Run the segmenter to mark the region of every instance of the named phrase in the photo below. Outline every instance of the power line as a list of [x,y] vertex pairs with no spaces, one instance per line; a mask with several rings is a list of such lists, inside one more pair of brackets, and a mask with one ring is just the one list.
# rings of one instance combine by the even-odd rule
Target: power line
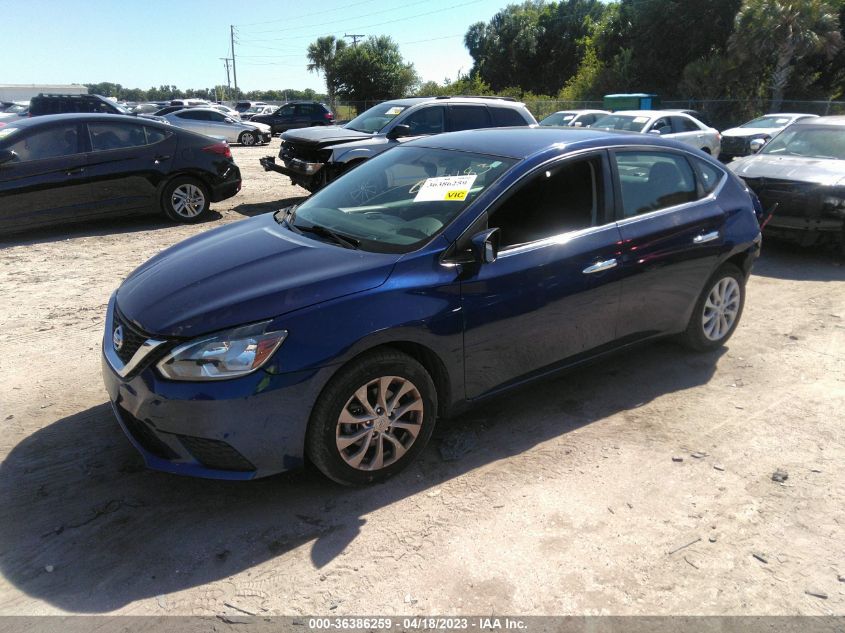
[[325,10],[318,12],[312,12],[308,14],[302,14],[298,16],[280,18],[272,20],[267,20],[259,22],[246,24],[236,25],[238,28],[254,26],[263,26],[267,24],[278,22],[284,22],[311,17],[317,15],[323,15],[329,13],[335,13],[342,10],[382,0],[361,0],[363,1],[353,3],[332,9]]

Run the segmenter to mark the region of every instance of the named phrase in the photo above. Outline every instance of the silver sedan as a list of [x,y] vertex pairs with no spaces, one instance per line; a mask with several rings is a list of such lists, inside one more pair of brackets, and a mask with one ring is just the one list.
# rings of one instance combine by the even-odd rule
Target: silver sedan
[[643,111],[618,111],[601,118],[589,127],[610,130],[630,131],[657,135],[682,142],[701,150],[717,158],[720,152],[721,144],[721,136],[717,130],[708,126],[689,115],[675,111],[647,110]]
[[270,127],[264,124],[238,121],[213,108],[188,108],[174,112],[164,116],[172,125],[212,137],[225,139],[230,143],[238,143],[248,146],[259,144],[269,143],[272,137]]

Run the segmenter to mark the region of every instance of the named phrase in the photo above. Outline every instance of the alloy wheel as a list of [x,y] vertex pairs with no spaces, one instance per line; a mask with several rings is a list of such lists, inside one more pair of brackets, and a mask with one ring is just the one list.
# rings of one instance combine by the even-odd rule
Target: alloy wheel
[[171,205],[174,212],[178,215],[185,218],[191,218],[195,217],[201,213],[205,207],[206,201],[204,193],[197,185],[186,183],[176,187],[171,195]]
[[256,140],[255,136],[249,132],[244,132],[241,137],[241,143],[246,146],[250,146],[255,144]]
[[396,376],[385,376],[371,380],[358,388],[342,408],[336,427],[336,446],[343,460],[352,468],[365,471],[376,471],[390,466],[400,459],[415,442],[422,428],[424,417],[424,404],[418,388],[408,379]]
[[702,317],[702,326],[705,337],[712,341],[719,341],[728,334],[735,323],[739,311],[741,294],[739,284],[734,277],[728,276],[720,279],[711,289],[705,302]]

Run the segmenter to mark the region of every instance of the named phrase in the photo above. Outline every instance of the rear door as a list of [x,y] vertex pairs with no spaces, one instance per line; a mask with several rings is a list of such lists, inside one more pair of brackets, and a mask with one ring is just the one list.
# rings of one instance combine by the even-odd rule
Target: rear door
[[210,135],[207,112],[189,109],[174,112],[173,117],[178,119],[177,125],[185,129],[198,133],[206,135]]
[[492,119],[487,107],[483,105],[461,104],[451,104],[448,108],[448,131],[458,131],[472,129],[487,128],[492,126]]
[[90,150],[86,157],[86,172],[90,180],[93,192],[94,206],[104,214],[123,214],[133,212],[146,212],[157,206],[157,188],[170,170],[176,150],[177,139],[175,132],[157,127],[121,121],[87,122],[87,128]]
[[13,150],[18,157],[0,166],[0,234],[6,230],[21,230],[82,219],[97,214],[91,208],[92,192],[85,169],[85,157],[83,140],[84,126],[76,122],[68,122],[39,127],[31,131],[24,131],[9,137],[5,142],[0,138],[0,148]]
[[[624,276],[618,337],[634,339],[684,330],[693,306],[705,283],[714,270],[725,243],[725,214],[715,195],[726,176],[722,170],[684,152],[665,149],[632,149],[611,151],[617,202],[616,209],[622,240],[621,271]],[[708,170],[709,178],[703,178],[703,169]]]
[[461,284],[464,331],[466,396],[471,399],[533,374],[558,367],[567,360],[591,354],[614,340],[621,289],[619,259],[620,233],[613,219],[609,170],[606,152],[598,151],[540,168],[490,212],[488,226],[500,228],[500,251],[497,261],[470,269]]
[[673,134],[672,138],[688,144],[696,148],[700,149],[708,145],[704,137],[704,132],[692,119],[681,116],[670,116]]

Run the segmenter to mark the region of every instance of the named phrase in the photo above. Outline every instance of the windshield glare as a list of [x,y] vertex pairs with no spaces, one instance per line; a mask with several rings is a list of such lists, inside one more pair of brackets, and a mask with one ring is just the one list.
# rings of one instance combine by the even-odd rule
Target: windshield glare
[[374,133],[379,131],[383,128],[400,113],[409,107],[393,103],[383,103],[367,110],[347,123],[345,127],[354,130],[364,132]]
[[756,119],[744,124],[739,127],[746,128],[780,128],[785,126],[790,122],[790,118],[788,117],[764,116]]
[[[318,225],[360,242],[360,248],[371,251],[401,253],[413,250],[429,240],[447,226],[472,201],[518,161],[513,159],[455,151],[415,147],[397,147],[366,162],[313,195],[297,208],[293,227],[307,230],[311,226]],[[283,213],[276,217],[281,222]]]
[[608,115],[601,118],[589,127],[611,130],[619,130],[641,132],[648,122],[648,117],[642,116],[620,115]]
[[786,155],[845,160],[845,127],[819,127],[809,128],[801,126],[790,126],[765,145],[761,153],[775,155]]

